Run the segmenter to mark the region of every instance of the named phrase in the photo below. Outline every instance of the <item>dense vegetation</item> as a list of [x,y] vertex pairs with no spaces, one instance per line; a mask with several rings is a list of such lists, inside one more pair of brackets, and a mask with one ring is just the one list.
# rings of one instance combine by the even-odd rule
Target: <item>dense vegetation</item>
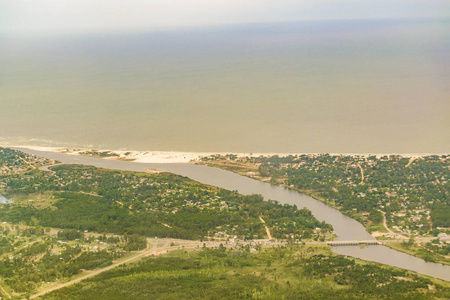
[[367,157],[361,156],[312,155],[257,157],[215,156],[203,158],[205,163],[236,171],[268,181],[308,193],[340,209],[347,214],[365,223],[369,221],[375,224],[381,223],[383,219],[381,212],[385,213],[388,224],[392,226],[400,233],[409,235],[430,234],[438,235],[439,230],[432,230],[438,227],[450,227],[450,156],[443,155],[439,156],[435,155],[414,159],[407,158],[396,155],[380,157],[373,156]]
[[[11,204],[0,204],[0,297],[19,299],[68,280],[74,276],[116,263],[117,259],[133,256],[130,252],[145,249],[148,241],[159,250],[160,239],[147,239],[147,237],[165,237],[236,242],[233,250],[222,247],[191,252],[181,251],[173,255],[143,259],[140,263],[116,268],[72,286],[50,293],[44,297],[51,299],[201,299],[292,299],[305,298],[314,299],[337,298],[351,299],[368,298],[448,298],[450,294],[447,284],[407,272],[332,255],[326,247],[300,246],[269,248],[254,245],[238,246],[243,240],[267,238],[267,229],[276,239],[323,240],[331,237],[332,228],[323,222],[318,222],[307,209],[265,201],[258,195],[244,196],[234,192],[200,184],[187,178],[166,173],[150,174],[106,170],[88,166],[66,165],[52,166],[49,171],[40,171],[37,167],[54,162],[0,147],[0,194],[15,202]],[[247,164],[263,178],[298,189],[289,179],[288,173],[275,176],[271,173],[288,165],[269,163]],[[349,212],[363,213],[373,222],[380,222],[384,218],[379,209],[365,211],[353,208]],[[440,201],[438,209],[430,214],[431,222],[440,222],[445,216],[445,201]],[[434,241],[427,246],[434,254],[446,251]],[[444,173],[438,183],[447,183]],[[308,189],[317,193],[321,191]]]
[[2,284],[13,294],[17,296],[34,291],[42,285],[46,286],[53,282],[63,280],[87,270],[104,267],[110,265],[112,261],[125,255],[135,243],[127,237],[101,236],[96,236],[73,230],[62,230],[55,233],[38,226],[28,227],[29,226],[1,224],[0,229],[0,267]]
[[[308,210],[286,205],[263,201],[262,197],[256,195],[244,196],[234,192],[203,185],[183,177],[170,174],[150,174],[104,170],[86,166],[63,165],[52,167],[52,173],[36,170],[1,177],[4,186],[2,193],[9,198],[15,200],[16,204],[0,207],[0,220],[16,223],[23,222],[29,225],[40,225],[46,227],[71,228],[81,230],[150,236],[196,239],[221,232],[227,236],[235,236],[245,239],[257,237],[263,239],[266,235],[264,225],[258,217],[263,217],[276,238],[282,238],[287,234],[292,233],[309,238],[315,234],[315,228],[323,228],[325,232],[331,228],[327,224],[318,222]],[[36,201],[41,195],[47,195],[45,201],[48,207],[40,207]]]
[[[283,186],[308,194],[333,206],[364,224],[368,230],[384,240],[404,238],[410,241],[397,244],[389,243],[390,247],[417,256],[426,260],[448,264],[450,263],[450,193],[450,156],[445,155],[439,156],[435,155],[417,158],[407,158],[396,155],[379,157],[332,155],[313,155],[257,157],[240,157],[233,155],[204,157],[200,163],[226,169],[264,181]],[[414,237],[437,236],[432,242],[427,241],[414,243]],[[387,228],[383,225],[386,218]]]
[[430,299],[439,298],[444,299],[450,297],[450,289],[423,277],[404,271],[333,255],[324,248],[308,246],[253,249],[247,247],[231,250],[222,247],[187,253],[180,252],[161,257],[148,258],[138,263],[118,268],[72,286],[58,290],[44,296],[44,299],[208,299],[381,299]]
[[[16,296],[31,293],[54,282],[62,282],[83,271],[104,267],[131,251],[143,250],[147,245],[146,237],[163,237],[235,241],[267,237],[266,225],[274,238],[284,239],[288,238],[323,240],[331,235],[330,225],[317,221],[308,210],[280,204],[272,201],[265,201],[258,195],[244,196],[234,192],[200,184],[187,178],[166,173],[152,174],[106,170],[89,166],[73,165],[53,165],[49,171],[41,171],[37,167],[54,162],[0,147],[0,194],[15,202],[11,204],[0,204],[0,220],[3,224],[0,240],[0,268],[2,276],[0,284]],[[98,238],[93,238],[91,232],[102,233]],[[53,228],[60,228],[57,232]]]

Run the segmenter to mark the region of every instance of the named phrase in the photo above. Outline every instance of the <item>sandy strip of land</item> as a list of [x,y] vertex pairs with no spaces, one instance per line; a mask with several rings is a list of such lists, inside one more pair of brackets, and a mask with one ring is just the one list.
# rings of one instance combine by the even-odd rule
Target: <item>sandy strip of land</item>
[[[7,144],[2,147],[20,147],[34,150],[43,151],[64,153],[74,155],[85,155],[83,152],[97,151],[98,153],[103,152],[107,152],[116,154],[116,156],[103,157],[106,159],[114,159],[131,161],[141,163],[186,163],[198,160],[202,157],[214,155],[223,155],[232,154],[238,157],[249,157],[270,156],[277,155],[281,157],[292,155],[319,155],[322,153],[253,153],[211,152],[187,152],[165,151],[144,151],[122,150],[109,150],[105,149],[97,150],[81,148],[53,147],[47,147],[24,145],[9,145]],[[374,155],[378,157],[394,155],[400,155],[404,157],[414,158],[418,158],[429,155],[433,155],[435,154],[421,153],[328,153],[331,155],[345,155],[367,157]]]

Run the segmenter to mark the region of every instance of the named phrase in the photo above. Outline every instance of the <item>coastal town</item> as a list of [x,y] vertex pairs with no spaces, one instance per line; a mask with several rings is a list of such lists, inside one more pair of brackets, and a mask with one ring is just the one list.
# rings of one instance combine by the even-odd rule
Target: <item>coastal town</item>
[[[332,260],[334,256],[330,256],[330,247],[349,246],[364,247],[383,244],[420,257],[426,249],[430,261],[446,262],[448,255],[447,228],[435,226],[432,212],[425,214],[429,229],[427,233],[415,236],[410,223],[395,225],[395,218],[385,216],[398,216],[397,211],[384,211],[382,207],[394,207],[387,199],[375,208],[378,214],[363,210],[367,205],[351,207],[346,213],[360,219],[379,240],[334,241],[335,233],[330,225],[316,220],[308,210],[264,200],[260,195],[245,195],[202,184],[183,177],[163,172],[142,173],[101,169],[92,166],[76,165],[61,165],[58,161],[41,158],[15,150],[0,147],[0,193],[6,200],[0,206],[0,260],[5,276],[0,283],[2,297],[14,299],[22,297],[61,297],[60,289],[75,292],[74,284],[102,273],[108,274],[116,267],[126,264],[131,273],[138,266],[140,260],[164,254],[177,260],[207,253],[224,257],[247,253],[257,259],[265,253],[278,253],[273,249],[283,249],[279,255],[293,255],[292,249],[302,254],[305,264],[316,264],[316,255],[320,254]],[[327,168],[330,158],[314,156],[286,157],[247,157],[230,154],[225,156],[217,155],[192,162],[228,168],[247,176],[294,189],[300,168],[316,173]],[[372,158],[365,160],[358,157],[353,163],[349,158],[333,159],[333,163],[350,174],[341,182],[348,188],[362,187],[372,190],[360,190],[357,199],[373,199],[374,188],[386,194],[396,195],[397,188],[369,187],[373,171],[364,169],[373,166]],[[326,176],[312,178],[301,177],[303,181],[312,183],[316,189]],[[115,155],[97,155],[93,149],[90,153],[76,154],[113,159],[121,159]],[[389,285],[404,284],[396,278],[397,271],[390,271]],[[441,172],[433,169],[440,183],[447,183],[445,170]],[[346,269],[346,276],[356,276],[356,270]],[[330,273],[330,280],[348,285],[336,277]],[[302,192],[318,197],[318,193],[298,188]],[[422,279],[414,277],[411,281],[422,286]],[[427,285],[442,288],[439,283],[428,282]],[[372,272],[370,263],[365,266],[364,272]],[[413,276],[403,270],[400,276]],[[414,209],[419,210],[421,206],[414,202]],[[406,219],[416,224],[420,219]],[[440,158],[436,163],[448,163]],[[331,187],[342,192],[342,187]],[[360,197],[364,192],[370,197]]]
[[334,155],[328,154],[318,155],[300,155],[245,157],[234,155],[215,155],[202,158],[197,163],[222,168],[253,178],[299,191],[320,200],[362,223],[372,235],[381,240],[405,240],[401,245],[392,246],[399,250],[408,247],[407,241],[423,238],[428,242],[411,243],[412,252],[427,260],[435,260],[445,263],[450,263],[449,251],[450,247],[450,207],[448,202],[450,179],[450,155],[429,155],[405,157],[400,155]]

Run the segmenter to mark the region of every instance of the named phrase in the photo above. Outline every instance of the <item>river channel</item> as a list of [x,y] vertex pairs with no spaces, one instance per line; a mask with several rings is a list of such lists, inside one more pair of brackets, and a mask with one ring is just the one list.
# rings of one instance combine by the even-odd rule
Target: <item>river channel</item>
[[[221,169],[198,165],[183,163],[160,164],[140,163],[95,158],[22,148],[14,148],[21,151],[41,157],[58,160],[66,164],[81,164],[110,169],[145,172],[146,169],[155,169],[188,177],[199,182],[231,190],[235,190],[242,194],[260,194],[267,200],[276,200],[280,203],[295,205],[300,208],[307,207],[319,221],[324,221],[332,225],[337,236],[336,240],[375,240],[360,223],[353,219],[344,215],[337,210],[309,196],[281,187],[262,182]],[[450,266],[427,262],[423,260],[381,245],[372,246],[341,246],[331,248],[335,253],[402,268],[445,280],[450,281]]]

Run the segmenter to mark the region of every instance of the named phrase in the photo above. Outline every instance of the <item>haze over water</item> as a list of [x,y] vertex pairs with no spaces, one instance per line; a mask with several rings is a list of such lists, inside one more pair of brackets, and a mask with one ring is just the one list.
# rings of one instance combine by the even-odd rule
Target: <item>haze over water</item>
[[442,153],[450,150],[450,21],[391,21],[338,21],[253,25],[240,25],[151,33],[117,34],[51,38],[0,38],[0,143],[144,150],[251,152]]

